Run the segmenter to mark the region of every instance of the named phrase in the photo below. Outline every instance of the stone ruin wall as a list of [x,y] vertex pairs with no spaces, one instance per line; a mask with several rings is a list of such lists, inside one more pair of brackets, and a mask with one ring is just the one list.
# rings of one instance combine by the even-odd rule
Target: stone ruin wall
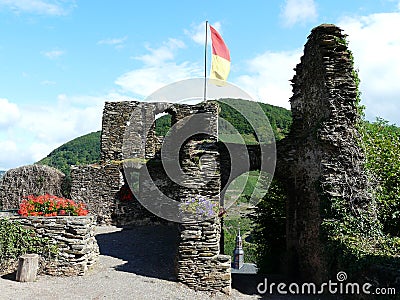
[[[94,216],[82,216],[66,217],[62,216],[50,217],[25,217],[5,216],[8,220],[21,224],[24,228],[33,230],[37,237],[49,238],[49,243],[57,246],[58,252],[57,257],[47,258],[40,257],[40,265],[39,274],[43,274],[55,276],[68,276],[85,275],[96,264],[99,254],[99,248],[95,236],[95,228],[96,222]],[[12,266],[16,268],[18,263],[10,262]]]
[[[138,172],[140,176],[140,196],[147,201],[156,201],[157,199],[145,199],[154,181],[162,193],[178,201],[183,201],[198,195],[219,203],[220,179],[219,172],[215,172],[215,167],[219,168],[219,153],[217,145],[218,129],[218,105],[210,103],[199,105],[181,105],[164,103],[110,102],[105,105],[103,117],[103,128],[101,142],[101,165],[76,166],[71,169],[72,188],[71,193],[73,200],[85,201],[90,209],[97,214],[99,222],[104,224],[131,225],[146,225],[161,224],[177,226],[177,224],[163,220],[152,214],[138,202],[130,203],[122,203],[118,194],[122,186],[126,184],[124,171],[122,167],[123,153],[138,161],[147,161],[150,177],[143,175],[140,163],[134,162],[128,171]],[[178,280],[197,290],[220,291],[229,294],[231,289],[230,256],[220,254],[220,245],[221,225],[218,217],[204,222],[193,222],[179,226],[179,243],[176,258],[176,272]],[[181,164],[190,181],[191,188],[180,186],[170,180],[164,170],[158,153],[160,141],[155,135],[154,130],[155,115],[164,112],[171,114],[172,125],[188,117],[202,113],[207,114],[208,130],[213,136],[197,135],[184,144],[181,160]],[[124,133],[128,128],[130,142],[123,145]],[[209,184],[204,185],[201,179],[208,175]],[[185,126],[179,127],[175,130],[185,130]],[[134,122],[134,126],[128,126],[129,122]],[[165,211],[161,203],[159,209]],[[198,167],[201,158],[202,168]],[[150,129],[147,136],[142,135]]]
[[72,200],[85,203],[90,213],[96,215],[98,224],[113,224],[113,215],[116,209],[118,193],[122,185],[119,167],[114,164],[106,164],[104,165],[91,165],[73,166],[71,169],[71,196]]
[[353,63],[346,45],[344,41],[345,37],[339,28],[333,25],[322,25],[313,29],[304,48],[304,54],[295,70],[296,74],[293,79],[293,95],[290,99],[293,119],[293,123],[289,136],[278,144],[278,156],[276,176],[286,183],[288,191],[287,220],[287,248],[289,255],[289,273],[310,281],[319,282],[327,278],[327,265],[324,254],[323,235],[320,230],[322,221],[329,216],[329,202],[332,197],[342,197],[349,209],[364,209],[371,204],[371,198],[368,194],[368,180],[363,169],[364,155],[359,145],[360,137],[356,128],[358,117],[356,103],[357,94],[356,85],[353,75]]
[[[100,224],[131,225],[150,225],[166,223],[147,211],[135,198],[131,202],[122,201],[120,195],[122,186],[128,186],[124,179],[122,160],[122,149],[125,130],[133,112],[138,113],[138,120],[136,129],[141,130],[146,126],[151,127],[154,121],[155,113],[161,110],[166,104],[152,105],[146,105],[142,103],[133,101],[125,101],[121,102],[106,102],[103,113],[101,143],[101,162],[97,165],[87,165],[73,166],[71,170],[71,198],[76,201],[84,201],[88,206],[89,210],[97,215],[97,222]],[[140,136],[136,136],[138,140],[132,141],[138,148],[144,151],[147,146],[143,145],[143,140]],[[155,151],[153,145],[155,141],[155,134],[147,138],[153,155]]]
[[231,293],[231,257],[228,255],[220,255],[220,245],[221,225],[218,218],[198,223],[180,225],[180,235],[181,241],[178,249],[177,272],[177,277],[179,281],[184,283],[190,287],[196,290],[220,291],[227,294]]
[[[323,209],[327,199],[341,196],[351,209],[365,209],[372,203],[368,191],[368,181],[363,169],[364,155],[358,144],[359,138],[356,128],[358,119],[356,103],[357,93],[353,73],[353,63],[342,33],[338,27],[326,24],[314,28],[306,43],[301,61],[296,67],[296,74],[293,79],[293,95],[290,100],[292,109],[293,123],[290,134],[277,145],[277,162],[276,177],[286,184],[288,192],[287,217],[287,249],[290,257],[287,263],[291,273],[310,281],[318,282],[327,277],[327,263],[324,257],[321,224],[328,215]],[[114,222],[138,224],[152,224],[156,220],[149,218],[150,213],[138,205],[128,208],[118,201],[118,192],[124,184],[121,165],[123,134],[131,115],[134,111],[138,129],[143,130],[152,126],[155,114],[166,111],[168,103],[149,104],[134,102],[110,102],[105,105],[103,121],[101,164],[97,166],[79,166],[72,169],[72,192],[74,200],[84,200],[99,216],[99,220],[104,223]],[[199,290],[221,291],[230,292],[230,257],[221,255],[218,242],[222,230],[217,219],[199,223],[180,225],[180,242],[177,255],[177,274],[180,281]],[[146,146],[140,134],[130,136],[132,148],[128,150],[143,159],[156,159],[158,141],[153,131],[149,133]],[[184,200],[198,193],[212,198],[219,193],[220,180],[216,179],[216,185],[202,189],[171,189],[166,193]],[[168,109],[174,122],[196,112],[193,107],[174,105]],[[182,166],[193,175],[197,175],[198,169],[187,160]],[[218,150],[210,148],[214,141],[209,141],[203,150],[212,153],[220,161]],[[204,141],[194,139],[192,146],[201,145]],[[162,181],[162,172],[155,172]],[[190,145],[186,154],[191,157]]]
[[65,175],[57,169],[43,165],[30,165],[9,170],[5,174],[3,178],[0,182],[0,209],[7,210],[14,209],[18,209],[19,205],[23,198],[29,195],[40,195],[46,193],[62,197],[62,190],[64,183]]

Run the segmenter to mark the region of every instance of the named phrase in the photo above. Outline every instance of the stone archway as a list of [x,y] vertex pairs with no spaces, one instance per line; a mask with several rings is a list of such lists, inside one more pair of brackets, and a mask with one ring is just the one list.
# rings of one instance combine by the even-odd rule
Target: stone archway
[[[80,166],[73,168],[71,173],[72,181],[72,199],[86,202],[105,222],[113,222],[112,216],[118,213],[118,194],[125,181],[133,173],[139,174],[139,193],[142,204],[154,214],[168,219],[169,203],[158,200],[165,196],[182,201],[198,195],[219,202],[220,181],[219,175],[214,169],[214,163],[220,164],[217,140],[218,105],[209,102],[197,105],[183,105],[164,103],[116,102],[105,104],[103,116],[103,125],[101,149],[101,164],[97,166]],[[231,289],[230,257],[220,254],[219,244],[221,228],[218,216],[204,221],[179,224],[179,242],[176,255],[176,278],[195,290],[213,291],[221,291],[229,294]],[[162,111],[170,112],[173,125],[186,118],[202,114],[207,114],[204,126],[208,127],[209,136],[203,134],[192,136],[186,140],[178,156],[182,167],[192,178],[190,187],[178,185],[168,177],[160,158],[158,151],[159,140],[155,140],[154,126],[155,116]],[[130,219],[130,225],[152,225],[160,223],[169,224],[172,223],[150,215],[148,211],[141,209],[148,215],[136,213]],[[206,185],[202,184],[200,173],[211,177]],[[187,135],[185,126],[179,125],[176,130],[180,130],[183,136]],[[203,167],[197,167],[200,159]],[[205,158],[201,159],[202,154],[206,154]],[[129,134],[124,136],[124,132]]]

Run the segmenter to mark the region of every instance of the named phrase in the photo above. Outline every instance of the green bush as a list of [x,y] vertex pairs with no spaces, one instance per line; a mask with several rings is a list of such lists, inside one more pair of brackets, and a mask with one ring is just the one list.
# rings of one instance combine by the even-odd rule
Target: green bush
[[394,236],[400,236],[400,143],[400,128],[393,125],[389,125],[388,121],[379,118],[373,123],[365,122],[363,130],[363,139],[365,147],[366,157],[366,167],[372,175],[372,179],[376,182],[375,194],[378,210],[378,217],[383,226],[383,231]]
[[254,226],[252,231],[252,235],[256,244],[256,259],[260,274],[262,273],[278,272],[284,258],[286,246],[286,200],[285,191],[282,184],[275,179],[272,181],[267,193],[261,201],[257,205],[257,213],[254,215],[253,220]]
[[37,237],[33,230],[26,229],[19,223],[4,219],[0,219],[0,271],[10,261],[17,260],[20,255],[27,253],[36,253],[45,257],[50,257],[57,253],[57,248],[49,243],[48,239]]

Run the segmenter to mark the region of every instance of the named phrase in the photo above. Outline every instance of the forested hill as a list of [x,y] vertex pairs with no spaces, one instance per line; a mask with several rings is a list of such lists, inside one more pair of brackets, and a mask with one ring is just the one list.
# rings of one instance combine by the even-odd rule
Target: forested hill
[[64,174],[69,175],[70,173],[70,165],[90,164],[98,162],[100,157],[100,140],[101,132],[97,131],[77,138],[66,143],[54,150],[45,158],[39,161],[38,164],[42,164],[51,166],[56,168],[63,172]]
[[[77,138],[65,144],[54,150],[45,158],[39,161],[38,164],[43,164],[55,167],[68,176],[70,173],[70,165],[90,164],[98,162],[100,158],[100,140],[101,132],[97,131]],[[291,122],[291,112],[286,109],[262,103],[259,103],[269,120],[275,136],[277,140],[281,139],[289,130]],[[221,108],[220,112],[220,116],[232,124],[243,137],[246,143],[256,143],[253,130],[250,125],[240,113],[223,103],[219,102]],[[170,126],[170,115],[166,115],[156,120],[156,134],[163,135],[167,132]],[[244,110],[251,109],[251,106],[246,105],[247,101],[238,99],[230,99],[228,100],[243,104],[240,106],[244,116],[246,113]]]
[[0,171],[0,179],[4,176],[5,172],[6,171]]
[[[255,103],[249,101],[238,99],[224,99],[225,103],[217,101],[221,109],[220,110],[219,116],[229,122],[243,137],[247,145],[257,142],[254,135],[254,127],[259,127],[260,132],[267,131],[266,128],[265,119],[261,117],[258,112],[259,108],[254,105]],[[272,129],[275,139],[278,140],[282,139],[289,131],[292,120],[291,111],[283,108],[263,103],[257,103],[264,112],[268,119]],[[220,128],[220,134],[229,130],[222,125],[224,124],[219,124]],[[247,116],[251,118],[252,126],[244,116]],[[231,103],[235,108],[229,106],[226,102]],[[238,111],[234,109],[238,107]],[[222,140],[221,135],[220,138]]]

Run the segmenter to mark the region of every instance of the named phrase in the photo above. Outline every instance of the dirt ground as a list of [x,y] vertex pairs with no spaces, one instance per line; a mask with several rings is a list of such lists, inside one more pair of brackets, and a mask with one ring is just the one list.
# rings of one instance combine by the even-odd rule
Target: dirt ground
[[257,299],[257,297],[243,294],[235,290],[230,297],[220,293],[213,295],[202,292],[196,292],[175,281],[173,264],[176,247],[177,232],[172,228],[158,227],[142,227],[130,229],[124,229],[113,227],[98,227],[96,237],[98,241],[101,253],[97,266],[85,276],[65,277],[38,276],[37,281],[32,283],[21,283],[15,281],[15,274],[11,274],[0,277],[0,299],[19,299],[23,300],[44,299],[150,299],[209,299],[211,295],[216,299]]

